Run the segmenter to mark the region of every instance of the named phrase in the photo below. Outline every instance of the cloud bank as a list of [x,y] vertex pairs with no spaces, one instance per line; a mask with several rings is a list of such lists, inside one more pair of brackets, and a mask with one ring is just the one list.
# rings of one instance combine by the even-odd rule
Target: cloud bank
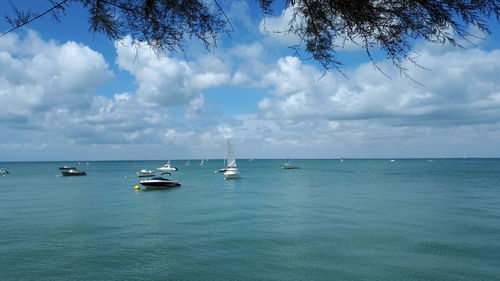
[[[315,65],[289,56],[273,57],[267,41],[241,43],[211,54],[197,54],[189,61],[170,54],[157,55],[142,44],[140,52],[132,47],[129,38],[115,44],[116,60],[110,61],[88,46],[74,42],[44,41],[36,32],[28,31],[25,37],[11,33],[0,40],[0,151],[5,159],[22,160],[47,159],[48,155],[56,155],[54,159],[162,159],[223,157],[224,138],[231,138],[240,157],[259,158],[302,157],[306,158],[361,157],[442,157],[468,155],[497,156],[497,144],[500,134],[500,50],[458,49],[422,44],[417,46],[418,61],[425,69],[408,64],[408,74],[418,83],[401,77],[388,60],[378,62],[390,79],[368,62],[346,70],[347,78],[336,72],[325,72]],[[125,92],[102,92],[103,85],[115,78],[118,71],[129,73],[137,87]],[[223,114],[221,108],[228,105],[257,108],[252,114]],[[247,95],[256,95],[257,105],[240,102],[242,88]],[[223,91],[221,104],[209,93]]]

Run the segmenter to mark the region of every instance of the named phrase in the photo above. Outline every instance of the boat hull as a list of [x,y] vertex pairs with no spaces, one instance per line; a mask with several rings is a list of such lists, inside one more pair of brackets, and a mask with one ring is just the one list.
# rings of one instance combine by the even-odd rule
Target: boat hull
[[161,168],[156,168],[157,171],[165,172],[169,172],[178,171],[178,168],[174,167],[159,167]]
[[224,178],[227,179],[239,179],[240,177],[240,172],[237,170],[228,169],[224,174]]
[[63,167],[59,167],[59,170],[64,171],[74,170],[77,168],[75,167],[69,167],[65,166]]
[[179,187],[182,185],[178,182],[172,181],[160,181],[152,180],[148,180],[146,181],[142,181],[139,183],[145,187],[143,188],[150,189],[166,189],[175,187]]
[[64,176],[85,176],[87,175],[86,172],[82,171],[70,172],[72,171],[62,171],[61,175]]

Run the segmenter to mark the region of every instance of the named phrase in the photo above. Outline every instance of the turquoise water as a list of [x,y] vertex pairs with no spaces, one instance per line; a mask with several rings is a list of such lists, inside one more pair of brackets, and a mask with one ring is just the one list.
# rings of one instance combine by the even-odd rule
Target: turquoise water
[[144,168],[151,169],[163,165],[160,161],[83,163],[77,167],[88,172],[86,177],[57,177],[57,166],[76,164],[67,162],[25,163],[0,163],[12,173],[0,178],[0,280],[440,280],[500,280],[500,159],[435,159],[432,163],[422,159],[389,161],[383,160],[294,160],[303,168],[296,170],[280,170],[284,160],[257,160],[238,160],[243,179],[227,181],[213,171],[221,167],[223,161],[211,160],[199,167],[193,160],[191,166],[184,166],[184,161],[172,161],[181,170],[169,178],[182,181],[182,187],[168,190],[136,191],[135,171]]

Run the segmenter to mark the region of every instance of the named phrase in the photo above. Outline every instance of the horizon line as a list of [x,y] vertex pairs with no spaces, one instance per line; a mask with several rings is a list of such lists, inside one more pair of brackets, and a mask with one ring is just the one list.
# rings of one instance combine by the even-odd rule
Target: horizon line
[[[0,161],[0,163],[6,163],[29,162],[129,162],[152,161],[161,161],[159,162],[172,161],[203,160],[224,160],[224,158],[185,158],[181,159],[127,159],[121,160],[117,159],[97,160],[20,160]],[[343,160],[393,160],[421,160],[457,159],[461,159],[465,160],[470,159],[500,159],[500,156],[493,156],[491,157],[356,157],[348,158],[344,157]],[[286,157],[282,158],[240,158],[237,160],[284,160],[288,159],[295,160],[340,160],[340,157],[334,158],[295,158]]]

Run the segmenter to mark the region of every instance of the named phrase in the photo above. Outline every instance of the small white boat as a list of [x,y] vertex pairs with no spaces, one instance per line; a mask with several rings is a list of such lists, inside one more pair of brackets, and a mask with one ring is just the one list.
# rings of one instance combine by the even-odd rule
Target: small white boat
[[231,145],[228,140],[227,143],[227,152],[226,150],[227,156],[226,154],[227,160],[227,167],[225,172],[224,173],[224,178],[227,179],[236,179],[240,178],[240,172],[238,168],[237,167],[235,155]]
[[69,170],[63,170],[61,173],[62,176],[85,176],[87,175],[85,171],[80,171],[76,169],[71,169]]
[[4,175],[9,174],[9,171],[4,168],[0,168],[0,175]]
[[284,167],[283,165],[283,169],[298,169],[301,167],[297,166],[296,166],[290,163],[288,158],[285,162]]
[[168,161],[165,165],[159,168],[156,168],[156,170],[164,172],[167,172],[178,171],[178,168],[174,167],[172,167],[170,161]]
[[[174,181],[161,177],[155,177],[148,180],[140,181],[140,184],[144,186],[147,189],[164,189],[181,186],[181,183]],[[170,173],[162,173],[162,175],[165,174],[169,174],[170,176]]]
[[136,172],[137,177],[151,177],[155,176],[155,174],[153,170],[141,169],[141,170]]
[[204,160],[202,159],[199,165],[202,166],[204,165]]

